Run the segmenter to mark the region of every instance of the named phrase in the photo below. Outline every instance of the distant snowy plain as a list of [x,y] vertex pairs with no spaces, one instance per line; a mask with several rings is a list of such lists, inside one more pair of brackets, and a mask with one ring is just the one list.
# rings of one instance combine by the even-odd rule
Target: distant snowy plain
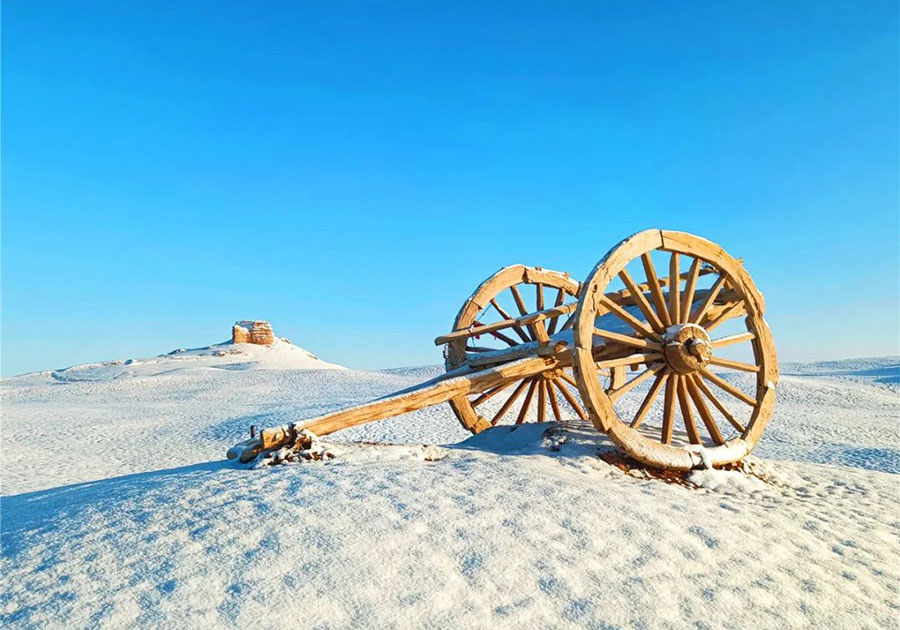
[[286,343],[269,348],[224,345],[145,360],[108,362],[2,380],[0,627],[6,628],[777,628],[896,628],[900,612],[900,358],[783,365],[775,414],[752,459],[764,478],[726,471],[697,471],[687,487],[624,472],[596,456],[613,448],[603,436],[575,422],[559,451],[548,450],[543,425],[500,427],[473,437],[461,428],[446,404],[326,437],[338,456],[331,461],[250,470],[223,459],[226,447],[244,438],[248,427],[283,424],[403,388],[440,373],[438,366],[367,373],[341,369]]

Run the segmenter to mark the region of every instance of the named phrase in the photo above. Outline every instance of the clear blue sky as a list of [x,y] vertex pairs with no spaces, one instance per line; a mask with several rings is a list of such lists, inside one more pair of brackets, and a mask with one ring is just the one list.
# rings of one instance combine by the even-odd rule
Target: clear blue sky
[[836,2],[379,3],[373,2],[98,2],[9,0],[2,5],[2,371],[4,375],[114,358],[138,357],[225,340],[234,319],[267,318],[281,334],[327,359],[362,369],[440,362],[432,337],[446,331],[462,301],[487,274],[512,261],[563,269],[581,279],[614,242],[642,228],[663,227],[703,234],[742,258],[765,295],[782,361],[898,354],[898,18],[896,1]]

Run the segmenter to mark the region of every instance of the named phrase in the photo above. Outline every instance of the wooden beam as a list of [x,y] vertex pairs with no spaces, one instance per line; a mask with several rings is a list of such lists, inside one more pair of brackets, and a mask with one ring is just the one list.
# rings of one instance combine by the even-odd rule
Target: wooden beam
[[524,401],[516,420],[515,424],[521,424],[527,420],[527,415],[534,392],[537,385],[537,378],[532,378]]
[[635,317],[621,306],[611,300],[604,295],[599,298],[599,305],[607,309],[624,321],[630,326],[639,334],[645,337],[654,337],[655,333],[648,325]]
[[608,392],[609,398],[614,401],[641,383],[665,368],[666,363],[660,362],[649,367],[638,376],[616,388]]
[[700,378],[693,373],[684,379],[686,387],[697,408],[711,438],[716,446],[724,443],[724,439],[711,413],[705,403],[701,394],[701,388],[705,387]]
[[672,373],[666,384],[664,403],[664,413],[660,439],[663,444],[670,444],[673,433],[675,417],[675,413],[676,395],[678,387],[678,383],[681,375],[677,373]]
[[614,367],[619,366],[623,366],[646,363],[661,359],[663,355],[660,353],[645,353],[643,354],[634,354],[620,358],[598,361],[596,364],[598,368]]
[[695,296],[696,287],[701,265],[701,258],[695,258],[689,270],[680,310],[682,317],[686,322],[690,316],[693,303]]
[[[496,300],[496,298],[491,298],[490,303],[504,320],[514,320],[499,304]],[[513,329],[523,342],[528,342],[531,340],[520,326],[512,325]],[[436,343],[436,345],[441,345]]]
[[678,390],[677,394],[682,413],[683,421],[691,444],[702,444],[697,428],[692,410],[691,403],[688,397],[687,382],[690,376],[682,375],[678,380]]
[[557,397],[552,385],[553,380],[545,380],[545,387],[555,419],[558,423],[562,421],[561,413]]
[[643,266],[652,298],[658,315],[666,327],[673,325],[665,302],[658,277],[651,257],[648,251],[641,256]]
[[580,419],[585,420],[588,418],[587,414],[569,390],[562,384],[557,381],[551,381],[559,390],[560,392],[579,417]]
[[757,406],[757,400],[749,396],[723,379],[706,369],[701,369],[700,373],[703,377],[712,382],[733,396],[751,406]]
[[[734,416],[730,410],[720,401],[710,389],[708,385],[700,378],[693,374],[694,378],[692,380],[697,387],[716,407],[719,411],[728,421],[731,425],[743,435],[746,429]],[[716,425],[713,420],[713,425]]]
[[713,318],[708,316],[699,324],[702,326],[709,332],[729,319],[736,317],[745,312],[743,300],[738,300],[729,305],[726,309]]
[[714,283],[701,304],[688,318],[688,323],[698,323],[715,301],[718,294],[724,286],[726,281],[725,276],[720,276]]
[[538,409],[537,422],[542,424],[545,420],[546,396],[546,380],[538,376],[538,401],[537,405]]
[[[577,303],[552,308],[518,317],[479,326],[475,326],[462,330],[449,333],[436,338],[433,343],[439,346],[459,339],[482,335],[507,328],[513,328],[520,327],[574,312],[577,308]],[[527,341],[533,341],[526,336]]]
[[663,351],[663,346],[661,343],[650,341],[638,337],[634,337],[600,329],[594,327],[594,335],[610,341],[629,346],[654,350],[659,351]]
[[502,384],[483,393],[474,400],[472,402],[472,407],[477,406],[482,403],[488,400],[508,387],[512,384],[512,380],[510,382]]
[[518,398],[523,390],[529,383],[529,379],[523,379],[500,408],[491,420],[490,423],[494,427],[499,422]]
[[737,361],[730,360],[714,356],[709,359],[710,364],[726,367],[742,371],[756,373],[760,372],[760,366],[753,364],[749,364]]
[[[551,357],[532,357],[475,372],[462,368],[413,387],[364,404],[332,412],[293,424],[296,430],[308,430],[318,435],[325,435],[349,427],[406,413],[447,401],[459,395],[480,393],[509,381],[533,377],[547,370],[557,368],[560,361]],[[238,457],[245,462],[250,460],[263,450],[278,447],[289,442],[293,433],[291,428],[280,427],[263,430],[255,445],[229,450],[229,457]]]
[[[630,292],[628,289],[619,291],[606,293],[605,296],[614,302],[620,305],[632,304],[634,302],[629,298]],[[697,275],[703,276],[718,272],[712,267],[702,267]],[[642,292],[646,292],[651,288],[648,283],[636,284],[637,289]],[[670,281],[669,277],[659,278],[659,283],[661,287],[665,287],[669,285]],[[683,280],[688,278],[689,272],[680,275]]]
[[620,278],[629,290],[631,298],[641,311],[653,329],[658,333],[662,333],[665,327],[647,300],[642,289],[634,282],[627,270],[623,268],[618,274]]
[[[566,292],[564,288],[560,287],[558,290],[557,297],[553,308],[558,308],[562,306],[565,298]],[[556,317],[551,317],[547,331],[548,335],[552,336],[554,333],[559,320],[559,316],[554,316]]]
[[681,323],[680,306],[680,283],[679,260],[679,254],[673,251],[670,255],[670,278],[679,278],[679,281],[672,283],[669,290],[669,312],[672,323]]
[[670,370],[664,370],[658,374],[646,397],[644,399],[638,411],[630,425],[634,429],[639,428],[653,404],[660,390],[666,382],[670,375]]
[[746,341],[750,341],[756,338],[755,334],[751,332],[742,333],[717,339],[711,341],[711,345],[713,348],[722,347]]
[[[525,342],[532,341],[520,327],[523,326],[573,313],[578,308],[578,301],[569,304],[551,308],[514,318],[509,318],[496,322],[453,332],[437,337],[433,342],[438,346],[463,338],[467,338],[481,335],[508,328],[518,329],[517,333]],[[622,298],[619,292],[603,294],[598,299],[604,307],[621,318],[627,323],[645,336],[654,336],[653,332],[646,324],[629,313],[623,308],[623,304],[627,306],[633,304],[632,300]],[[724,300],[726,296],[732,298],[729,302],[734,302],[738,298],[734,292],[726,292],[720,298]],[[708,296],[709,290],[700,290],[695,292],[697,297]],[[572,327],[570,319],[560,330],[564,330]],[[498,313],[507,314],[497,304]],[[634,285],[639,289],[647,285]]]

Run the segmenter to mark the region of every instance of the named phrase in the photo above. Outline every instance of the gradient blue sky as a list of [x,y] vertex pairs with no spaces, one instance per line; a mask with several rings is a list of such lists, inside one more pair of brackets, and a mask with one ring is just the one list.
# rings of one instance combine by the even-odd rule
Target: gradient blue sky
[[898,19],[896,2],[656,3],[104,2],[10,0],[2,4],[2,373],[6,375],[107,359],[145,356],[222,341],[236,318],[267,318],[279,333],[329,360],[364,369],[440,362],[432,338],[447,330],[461,302],[487,274],[508,263],[521,262],[569,271],[581,279],[610,247],[627,234],[652,226],[704,234],[741,258],[767,296],[768,314],[783,361],[894,354],[900,350],[898,302]]

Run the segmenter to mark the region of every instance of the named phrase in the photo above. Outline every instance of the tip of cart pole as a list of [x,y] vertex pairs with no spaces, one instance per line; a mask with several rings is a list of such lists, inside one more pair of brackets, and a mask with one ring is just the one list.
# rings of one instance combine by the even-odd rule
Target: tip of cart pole
[[254,437],[241,442],[229,448],[226,454],[228,459],[238,459],[243,463],[245,463],[257,455],[262,449],[262,442],[258,437]]

